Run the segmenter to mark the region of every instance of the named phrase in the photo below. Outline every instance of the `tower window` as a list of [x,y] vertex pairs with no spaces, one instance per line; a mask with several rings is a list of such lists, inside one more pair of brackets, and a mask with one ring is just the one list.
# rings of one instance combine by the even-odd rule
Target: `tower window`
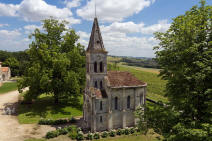
[[97,43],[99,44],[100,42],[98,39]]
[[104,109],[102,107],[102,101],[100,101],[100,110]]
[[140,105],[143,105],[143,95],[140,95]]
[[97,62],[95,62],[94,65],[94,72],[97,72]]
[[100,89],[104,88],[103,87],[103,84],[101,80],[100,82]]
[[100,62],[100,72],[103,72],[103,64],[104,63]]
[[115,110],[119,109],[118,108],[118,99],[119,98],[115,97]]
[[95,83],[94,87],[97,88],[98,88],[98,85],[96,80]]
[[127,107],[129,110],[130,106],[130,96],[128,96],[127,99]]
[[100,116],[100,122],[104,121],[102,120],[102,116]]

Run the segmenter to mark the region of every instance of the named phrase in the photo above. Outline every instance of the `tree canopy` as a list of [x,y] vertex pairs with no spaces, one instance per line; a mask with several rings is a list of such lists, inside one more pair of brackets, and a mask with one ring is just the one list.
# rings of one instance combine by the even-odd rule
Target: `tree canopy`
[[[161,131],[167,135],[169,140],[199,140],[197,141],[206,140],[211,140],[212,132],[212,6],[207,5],[205,0],[200,0],[200,6],[195,6],[193,7],[183,15],[174,18],[172,23],[168,31],[164,33],[155,33],[155,37],[160,41],[159,45],[155,47],[156,53],[156,59],[161,68],[160,76],[167,81],[166,90],[166,95],[170,102],[166,107],[147,109],[147,113],[149,117],[149,121],[153,128],[160,128]],[[154,113],[158,113],[155,117]]]
[[33,40],[29,47],[28,53],[30,58],[30,65],[26,68],[27,70],[23,78],[19,82],[19,90],[29,86],[29,91],[26,97],[29,97],[30,99],[34,99],[38,96],[44,93],[47,94],[54,94],[55,103],[58,103],[60,99],[71,99],[76,102],[78,97],[81,93],[84,88],[85,76],[85,53],[84,48],[81,44],[77,42],[79,38],[73,29],[67,29],[67,21],[59,21],[52,18],[43,21],[43,31],[36,29],[30,36]]

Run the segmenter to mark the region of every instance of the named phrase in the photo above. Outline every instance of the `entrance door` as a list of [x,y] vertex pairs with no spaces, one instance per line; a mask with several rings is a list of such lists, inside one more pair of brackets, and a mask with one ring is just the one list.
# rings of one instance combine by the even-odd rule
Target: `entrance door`
[[3,73],[2,78],[4,82],[6,78],[5,79],[5,74],[4,75]]

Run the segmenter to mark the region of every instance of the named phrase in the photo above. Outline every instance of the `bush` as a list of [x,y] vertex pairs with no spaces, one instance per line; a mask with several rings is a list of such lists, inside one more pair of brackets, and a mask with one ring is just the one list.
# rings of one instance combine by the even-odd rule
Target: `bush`
[[126,135],[130,135],[128,134],[130,133],[128,128],[125,128],[124,130],[124,134]]
[[92,140],[93,138],[93,134],[89,132],[90,133],[88,133],[86,138],[88,139],[86,140]]
[[81,132],[83,130],[81,128],[77,128],[77,133]]
[[104,131],[101,136],[103,138],[107,138],[108,136],[108,132]]
[[66,135],[68,132],[67,128],[62,128],[64,129],[59,129],[58,131],[60,136],[61,135]]
[[69,120],[65,119],[52,120],[48,119],[43,119],[39,120],[38,124],[43,125],[57,125],[69,123]]
[[118,136],[122,135],[122,130],[120,128],[116,131],[116,135],[120,135]]
[[129,130],[130,135],[131,134],[135,133],[135,130],[132,126]]
[[115,135],[116,135],[114,130],[111,130],[109,133],[110,137],[115,137]]
[[48,139],[57,137],[59,134],[57,130],[56,131],[52,131],[48,132],[47,133],[45,137]]
[[83,133],[81,131],[77,133],[76,139],[79,140],[83,140],[84,138]]
[[72,117],[70,120],[70,123],[76,123],[77,119],[76,121],[76,118]]
[[76,131],[72,131],[68,133],[70,134],[68,136],[73,140],[75,140],[77,137],[77,132]]
[[94,133],[94,134],[93,138],[96,139],[100,139],[100,136],[98,132]]

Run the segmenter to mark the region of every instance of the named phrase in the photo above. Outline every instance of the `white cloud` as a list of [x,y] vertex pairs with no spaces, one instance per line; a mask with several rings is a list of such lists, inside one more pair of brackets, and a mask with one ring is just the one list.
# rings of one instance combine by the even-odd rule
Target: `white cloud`
[[80,1],[82,0],[70,0],[72,1],[68,0],[65,0],[64,3],[65,4],[67,8],[71,8],[80,6]]
[[58,19],[64,20],[64,19],[69,21],[70,24],[73,24],[80,23],[80,20],[78,19],[73,18],[73,15],[69,8],[59,8],[53,5],[48,4],[43,0],[24,0],[19,4],[15,5],[11,4],[6,4],[0,3],[0,16],[17,16],[22,18],[26,21],[38,21],[42,20],[51,16]]
[[10,25],[8,24],[0,24],[0,27],[8,27]]
[[159,23],[147,26],[143,23],[137,24],[131,21],[127,22],[120,23],[122,22],[115,22],[108,26],[104,26],[104,25],[100,27],[103,32],[116,31],[116,32],[127,33],[136,33],[149,34],[153,34],[155,32],[164,32],[170,27],[170,23],[169,25],[168,20],[163,20],[159,21],[157,22]]
[[24,25],[25,34],[29,34],[33,33],[36,28],[40,30],[42,29],[42,26],[32,25],[26,25],[25,27]]
[[23,39],[23,37],[19,30],[0,30],[0,50],[17,51],[23,50],[28,48],[29,42],[29,40]]
[[87,3],[85,6],[77,10],[77,14],[83,18],[88,20],[92,20],[94,16],[95,10],[95,1],[96,1],[96,5],[97,17],[102,21],[112,22],[115,21],[121,21],[125,18],[138,13],[146,7],[150,6],[155,0],[91,0],[87,2]]
[[0,16],[17,16],[17,9],[20,7],[18,5],[8,4],[0,3]]

